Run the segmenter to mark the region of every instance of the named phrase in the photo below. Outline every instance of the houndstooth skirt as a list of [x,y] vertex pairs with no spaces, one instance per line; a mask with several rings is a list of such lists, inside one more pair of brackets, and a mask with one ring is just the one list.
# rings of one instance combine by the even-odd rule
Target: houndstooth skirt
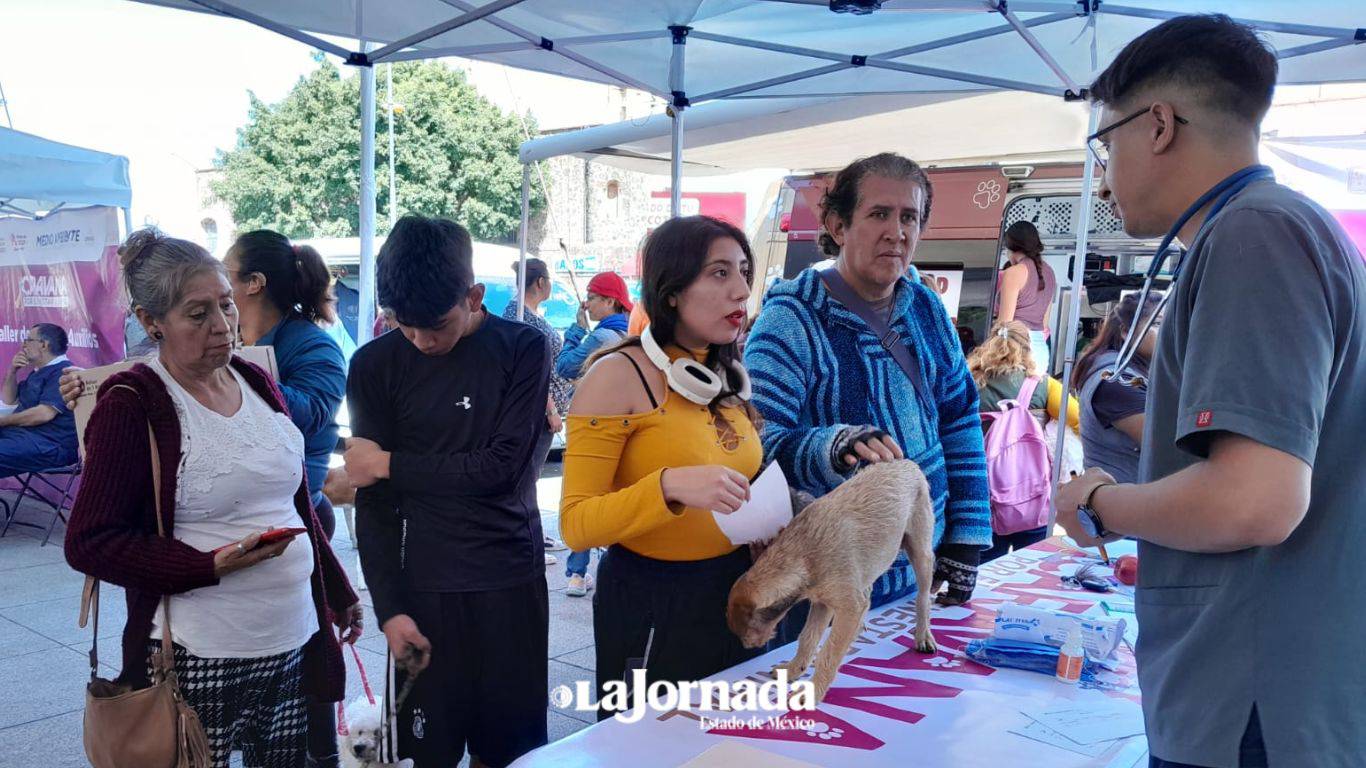
[[[305,762],[307,726],[305,699],[301,691],[302,673],[302,649],[260,658],[198,658],[177,645],[174,649],[174,664],[182,693],[203,724],[210,745],[213,768],[228,768],[230,754],[235,749],[241,749],[244,768],[299,768]],[[160,651],[160,641],[148,641],[148,666],[150,675],[152,654]]]

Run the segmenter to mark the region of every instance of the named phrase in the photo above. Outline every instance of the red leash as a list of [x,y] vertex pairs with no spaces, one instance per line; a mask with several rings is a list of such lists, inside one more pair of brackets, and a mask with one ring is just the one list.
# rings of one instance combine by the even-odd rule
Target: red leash
[[[350,649],[358,670],[364,691],[370,704],[374,705],[377,703],[368,680],[365,670],[354,644],[344,644]],[[345,700],[337,703],[337,733],[341,736],[349,736],[349,730],[346,723],[345,712]]]

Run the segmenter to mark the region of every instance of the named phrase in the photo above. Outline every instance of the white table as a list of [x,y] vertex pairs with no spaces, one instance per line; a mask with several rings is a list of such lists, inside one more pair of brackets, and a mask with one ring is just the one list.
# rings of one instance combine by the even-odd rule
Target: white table
[[[1132,768],[1147,764],[1146,740],[1140,735],[1119,742],[1100,757],[1088,757],[1009,732],[1032,722],[1024,713],[1071,706],[1110,706],[1117,702],[1140,702],[1131,648],[1121,645],[1121,669],[1106,678],[1112,687],[1104,689],[1066,685],[1047,675],[1009,669],[990,669],[969,660],[960,652],[968,641],[989,636],[997,608],[1005,601],[1089,615],[1106,615],[1101,600],[1125,602],[1125,598],[1067,588],[1059,579],[1095,557],[1052,540],[982,566],[973,600],[967,606],[934,609],[932,628],[940,651],[931,657],[913,650],[914,600],[910,599],[872,610],[826,698],[815,711],[786,715],[816,721],[814,728],[704,731],[693,712],[650,713],[637,724],[606,720],[521,758],[515,768],[680,766],[715,748],[729,754],[708,753],[705,764],[763,768],[798,765],[927,767],[932,766],[1057,766],[1061,768]],[[716,675],[713,679],[764,681],[773,665],[791,657],[791,645]],[[1112,557],[1134,550],[1132,542],[1111,546]]]

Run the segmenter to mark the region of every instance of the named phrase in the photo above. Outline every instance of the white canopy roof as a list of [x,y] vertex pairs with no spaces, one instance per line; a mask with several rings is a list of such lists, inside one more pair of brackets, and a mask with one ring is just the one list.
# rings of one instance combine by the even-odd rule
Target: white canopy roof
[[[776,100],[708,103],[689,110],[684,138],[684,173],[699,175],[757,168],[820,170],[841,167],[855,157],[887,150],[941,165],[1081,161],[1088,114],[1084,105],[1032,93],[994,93],[981,95],[923,94],[854,97],[843,99]],[[522,145],[521,156],[524,163],[570,153],[638,171],[668,174],[671,149],[671,119],[662,115],[533,139]]]
[[[1163,19],[1180,14],[1218,11],[1253,21],[1282,54],[1283,83],[1366,80],[1366,48],[1354,44],[1366,38],[1366,14],[1361,3],[1330,0],[1132,0],[1130,4],[1066,0],[886,0],[872,14],[832,13],[826,0],[492,0],[477,4],[466,0],[146,0],[155,4],[234,15],[361,63],[445,56],[469,57],[586,80],[630,86],[673,100],[694,104],[724,97],[759,98],[985,90],[1022,90],[1056,95],[1079,90],[1096,68],[1093,59],[1108,61],[1124,44]],[[382,46],[367,54],[350,52],[318,34],[370,41]]]
[[64,206],[106,205],[127,209],[131,202],[128,159],[122,157],[64,144],[6,128],[0,128],[0,214],[9,213],[32,214]]

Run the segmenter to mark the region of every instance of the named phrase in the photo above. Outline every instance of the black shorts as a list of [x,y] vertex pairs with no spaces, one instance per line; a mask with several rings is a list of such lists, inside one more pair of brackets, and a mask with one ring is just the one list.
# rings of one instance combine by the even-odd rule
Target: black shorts
[[[506,766],[524,754],[548,742],[546,715],[548,696],[548,593],[545,578],[539,577],[526,584],[499,590],[459,593],[418,593],[409,595],[409,614],[432,645],[431,664],[419,675],[382,746],[383,759],[413,758],[416,768],[451,768],[460,762],[466,750],[492,768]],[[393,702],[404,686],[406,675],[394,668],[391,658],[386,683],[386,702]]]

